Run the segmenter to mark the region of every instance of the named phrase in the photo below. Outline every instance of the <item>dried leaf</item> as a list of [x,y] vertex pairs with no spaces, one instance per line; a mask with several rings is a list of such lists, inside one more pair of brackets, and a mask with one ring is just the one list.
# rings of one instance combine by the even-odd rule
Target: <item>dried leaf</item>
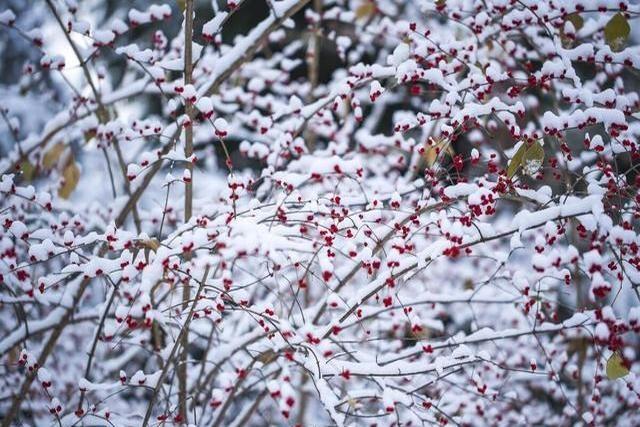
[[374,15],[377,9],[375,2],[368,0],[364,0],[356,9],[355,14],[357,19],[367,19]]
[[417,341],[425,340],[431,338],[432,334],[430,329],[426,327],[423,327],[419,330],[414,330],[409,327],[409,332],[407,338]]
[[609,379],[613,380],[624,377],[629,374],[629,370],[625,364],[623,359],[619,352],[616,352],[611,355],[607,361],[606,368],[606,374]]
[[58,191],[58,195],[64,199],[68,199],[76,187],[79,181],[80,175],[80,171],[76,163],[74,158],[72,156],[67,164],[64,169],[63,174],[63,182],[61,186]]
[[96,135],[97,133],[95,129],[91,129],[84,132],[84,135],[83,133],[85,143],[89,143]]
[[426,162],[428,167],[432,167],[438,159],[438,158],[443,149],[451,156],[455,156],[455,152],[448,140],[444,139],[434,144],[427,144],[423,156]]
[[469,278],[463,282],[463,286],[465,290],[472,290],[475,288],[473,280],[472,280]]
[[630,33],[630,26],[625,16],[619,12],[611,18],[604,28],[605,41],[610,47],[612,51],[617,52],[622,50],[626,44]]
[[13,346],[9,351],[7,355],[7,365],[10,366],[17,364],[20,353],[20,348],[17,346]]
[[571,356],[577,353],[581,355],[586,354],[589,344],[588,340],[585,338],[576,338],[568,341],[567,346],[567,352],[569,356]]
[[59,142],[52,147],[44,154],[42,162],[43,167],[48,170],[54,167],[57,163],[65,148],[65,146],[63,143]]
[[102,123],[107,123],[109,120],[109,114],[105,107],[99,107],[97,111],[97,116],[101,124]]
[[265,365],[269,364],[275,360],[277,355],[276,354],[273,350],[269,349],[259,354],[256,358],[258,361]]
[[151,238],[144,240],[140,241],[140,243],[143,248],[150,249],[154,252],[158,251],[157,250],[160,246],[160,242],[155,238]]

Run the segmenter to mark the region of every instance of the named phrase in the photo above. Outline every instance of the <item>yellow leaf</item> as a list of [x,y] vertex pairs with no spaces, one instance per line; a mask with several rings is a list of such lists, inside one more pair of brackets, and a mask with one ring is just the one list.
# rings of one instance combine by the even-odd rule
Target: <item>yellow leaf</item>
[[626,376],[630,371],[625,365],[622,357],[619,352],[616,352],[611,355],[607,361],[606,368],[606,374],[609,379],[614,380]]
[[621,13],[619,12],[611,18],[604,28],[604,34],[606,42],[615,53],[622,50],[626,44],[630,33],[630,27],[626,17]]
[[42,164],[45,169],[51,169],[57,164],[58,160],[63,152],[65,148],[63,143],[59,142],[52,147],[44,154]]
[[371,0],[364,0],[356,9],[355,14],[357,19],[367,19],[374,15],[377,9],[375,2]]
[[80,172],[78,167],[75,162],[72,156],[64,169],[63,174],[63,181],[61,186],[58,191],[58,195],[64,199],[68,199],[76,187],[79,181],[80,176]]
[[186,0],[177,0],[176,2],[181,11],[184,12],[186,8]]

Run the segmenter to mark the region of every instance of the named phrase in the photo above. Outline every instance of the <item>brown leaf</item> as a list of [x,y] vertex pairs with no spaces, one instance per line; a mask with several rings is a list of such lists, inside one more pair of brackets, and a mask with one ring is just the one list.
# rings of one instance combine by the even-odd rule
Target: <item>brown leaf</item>
[[442,140],[434,143],[431,139],[431,144],[427,144],[423,155],[428,167],[432,167],[438,159],[443,149],[451,156],[455,156],[455,152],[450,143],[446,140]]
[[474,285],[474,281],[469,278],[468,278],[463,282],[463,286],[465,290],[473,290],[475,286]]
[[87,143],[91,141],[96,135],[97,133],[95,129],[92,129],[85,131],[84,134],[83,133],[85,143]]
[[61,186],[58,191],[58,195],[64,199],[68,199],[73,191],[74,191],[79,181],[80,177],[80,171],[77,165],[72,155],[64,169],[63,174],[63,181]]
[[368,19],[376,13],[377,7],[374,1],[368,0],[364,0],[356,9],[355,14],[357,19]]
[[20,350],[18,346],[13,346],[9,351],[7,355],[7,365],[10,366],[15,365],[18,361],[18,359],[20,354]]
[[567,355],[571,356],[577,353],[580,356],[578,357],[583,359],[587,352],[589,345],[589,341],[583,337],[571,339],[567,341]]
[[52,147],[44,154],[42,162],[44,169],[50,169],[54,167],[57,163],[60,157],[64,151],[65,147],[63,143],[59,142]]
[[154,252],[158,251],[157,250],[160,246],[160,242],[155,238],[151,238],[144,240],[140,241],[140,243],[143,248],[150,249]]
[[277,355],[276,354],[273,350],[269,349],[264,352],[260,353],[256,358],[258,361],[265,365],[269,364],[275,360]]

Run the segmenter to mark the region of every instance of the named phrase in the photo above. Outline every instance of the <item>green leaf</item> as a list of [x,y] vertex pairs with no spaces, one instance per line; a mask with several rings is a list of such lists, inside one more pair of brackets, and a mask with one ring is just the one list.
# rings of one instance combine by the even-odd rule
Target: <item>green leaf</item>
[[606,374],[609,379],[613,380],[624,377],[630,372],[625,364],[623,359],[619,352],[616,352],[611,355],[607,361],[606,368]]
[[535,141],[529,148],[526,152],[522,164],[523,172],[529,175],[535,174],[540,168],[544,160],[544,150],[542,146],[539,141]]
[[615,53],[622,50],[626,44],[630,33],[630,26],[625,16],[619,12],[611,18],[604,28],[605,41]]
[[510,179],[522,168],[524,173],[531,175],[535,174],[540,167],[541,167],[544,160],[544,150],[539,141],[537,141],[530,145],[529,146],[526,142],[522,144],[512,158],[507,169],[507,174]]
[[30,160],[25,160],[20,163],[20,169],[22,172],[23,179],[27,182],[28,182],[32,181],[35,175],[36,170],[34,166],[28,161]]
[[511,159],[507,168],[507,177],[512,178],[521,166],[523,157],[528,145],[524,142],[519,148]]
[[[576,33],[583,27],[584,23],[583,18],[577,13],[573,13],[566,16],[565,21],[571,23]],[[567,36],[564,31],[564,25],[560,30],[561,41],[564,48],[569,48],[574,45],[575,40]]]
[[573,26],[576,31],[580,30],[583,26],[584,25],[584,21],[580,14],[576,13],[572,13],[568,15],[567,14],[566,20],[572,22]]

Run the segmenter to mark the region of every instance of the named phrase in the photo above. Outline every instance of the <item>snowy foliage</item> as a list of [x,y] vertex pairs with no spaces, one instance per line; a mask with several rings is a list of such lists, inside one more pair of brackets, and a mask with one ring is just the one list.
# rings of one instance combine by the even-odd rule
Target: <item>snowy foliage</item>
[[[637,369],[640,322],[640,46],[636,38],[640,6],[626,0],[245,0],[201,2],[186,0],[136,9],[122,1],[119,17],[102,22],[89,2],[47,0],[30,11],[45,23],[36,27],[26,11],[0,10],[1,41],[20,39],[28,51],[21,76],[2,86],[0,181],[0,407],[1,426],[294,425],[640,425],[640,378]],[[260,5],[266,11],[257,24],[243,33],[224,31]]]

